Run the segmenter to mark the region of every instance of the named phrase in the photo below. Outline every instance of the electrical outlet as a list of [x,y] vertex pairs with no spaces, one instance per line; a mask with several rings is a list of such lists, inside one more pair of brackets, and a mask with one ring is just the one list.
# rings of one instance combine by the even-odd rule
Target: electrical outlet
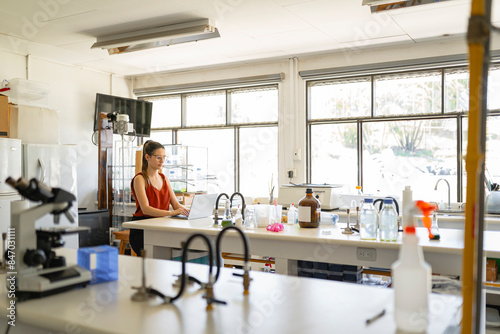
[[288,178],[292,178],[296,177],[296,170],[294,169],[288,169],[287,172],[287,176]]
[[372,248],[368,248],[358,247],[357,250],[357,258],[358,260],[367,261],[376,261],[377,256],[376,253],[376,249]]

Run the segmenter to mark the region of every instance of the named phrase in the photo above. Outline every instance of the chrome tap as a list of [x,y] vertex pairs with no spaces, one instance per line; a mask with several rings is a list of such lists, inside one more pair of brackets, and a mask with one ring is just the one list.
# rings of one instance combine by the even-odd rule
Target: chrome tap
[[225,193],[220,193],[222,194],[219,194],[216,200],[215,208],[214,221],[214,225],[218,225],[218,209],[219,201],[222,196],[224,196],[228,199],[226,200],[230,200],[229,196]]
[[238,276],[243,278],[244,294],[246,296],[249,292],[249,287],[251,279],[249,275],[249,265],[250,259],[249,242],[247,237],[242,230],[235,226],[227,226],[220,232],[217,238],[216,243],[216,257],[217,271],[216,271],[214,283],[218,280],[220,273],[220,269],[222,265],[221,254],[221,241],[223,236],[227,231],[232,229],[239,233],[241,237],[243,243],[244,253],[244,274],[239,274],[233,273],[234,276]]
[[435,185],[435,190],[437,190],[438,185],[441,180],[445,181],[447,185],[448,189],[448,196],[447,209],[450,210],[451,208],[451,202],[450,191],[450,187],[449,183],[446,179],[442,178],[438,180]]

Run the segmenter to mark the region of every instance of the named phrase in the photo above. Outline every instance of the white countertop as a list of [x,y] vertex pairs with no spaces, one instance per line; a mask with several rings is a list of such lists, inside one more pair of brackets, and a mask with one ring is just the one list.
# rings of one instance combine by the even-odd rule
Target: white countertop
[[[396,333],[393,317],[393,290],[389,289],[362,286],[357,284],[293,277],[251,271],[252,281],[249,295],[244,296],[241,278],[232,276],[233,270],[224,269],[221,277],[214,289],[216,298],[226,301],[228,305],[216,305],[210,313],[205,310],[206,303],[196,285],[188,289],[183,297],[171,305],[163,305],[158,298],[148,303],[132,302],[130,298],[134,291],[130,287],[140,285],[141,258],[119,256],[119,280],[93,285],[44,298],[17,303],[17,321],[56,332],[87,333],[184,333],[188,334],[203,333],[329,333]],[[430,323],[427,333],[443,333],[457,313],[461,300],[454,296],[432,294],[430,304]],[[181,272],[180,263],[162,260],[147,259],[147,284],[172,297],[175,291],[172,287],[173,276]],[[206,281],[207,266],[188,263],[188,272],[201,280]],[[385,308],[387,313],[369,326],[365,326],[365,321]],[[0,302],[5,313],[7,302],[5,284],[1,284]],[[75,251],[63,250],[70,264],[75,262]],[[0,322],[5,324],[5,315]]]
[[[346,226],[344,224],[330,225],[322,225],[318,228],[301,228],[297,225],[284,224],[284,230],[280,232],[272,232],[268,231],[264,228],[259,228],[251,230],[245,230],[246,235],[250,240],[254,239],[269,240],[281,240],[286,239],[290,241],[303,242],[321,242],[321,244],[344,245],[363,247],[371,247],[393,249],[399,248],[402,242],[402,233],[399,233],[398,238],[396,242],[383,242],[375,240],[361,240],[359,234],[351,235],[342,234],[342,228]],[[200,232],[213,236],[217,235],[222,228],[212,226],[214,221],[210,218],[191,220],[181,220],[173,218],[156,218],[132,222],[126,222],[121,226],[128,228],[144,229],[150,231],[171,231],[191,233]],[[460,229],[440,229],[441,240],[429,240],[427,229],[418,226],[417,231],[419,238],[419,243],[423,246],[425,250],[429,250],[435,253],[462,253],[464,242],[464,231]],[[485,231],[485,244],[484,248],[488,256],[500,258],[500,231]]]

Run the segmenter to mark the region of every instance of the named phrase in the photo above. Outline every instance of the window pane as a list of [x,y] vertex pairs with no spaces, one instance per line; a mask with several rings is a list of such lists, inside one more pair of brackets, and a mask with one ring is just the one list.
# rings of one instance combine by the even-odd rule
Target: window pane
[[246,123],[269,122],[278,122],[278,88],[274,86],[272,87],[267,87],[248,89],[243,89],[230,91],[232,123]]
[[488,81],[487,108],[489,110],[496,110],[500,109],[500,68],[490,68],[489,73]]
[[146,100],[153,102],[152,122],[151,126],[154,130],[154,128],[160,128],[181,127],[181,98],[179,94],[174,96],[165,97],[159,98],[152,98]]
[[186,126],[218,125],[222,125],[226,124],[226,98],[225,91],[216,91],[218,92],[199,93],[186,95]]
[[370,116],[371,112],[370,104],[371,98],[371,84],[369,78],[363,78],[358,80],[342,81],[335,81],[317,82],[310,84],[310,98],[310,119],[340,118],[353,117],[359,117]]
[[434,189],[437,181],[442,177],[449,182],[451,189],[451,202],[457,202],[456,149],[456,119],[438,119],[436,120],[395,121],[387,122],[373,122],[363,124],[363,188],[365,193],[379,194],[383,196],[392,196],[401,198],[401,193],[405,186],[410,185],[413,191],[414,200],[422,199],[428,201],[447,202],[448,187],[441,181],[436,192]]
[[158,142],[162,144],[172,144],[172,131],[151,131],[150,139]]
[[352,189],[357,183],[357,132],[355,123],[347,123],[345,124],[338,124],[316,125],[311,125],[311,183],[348,184]]
[[240,191],[244,196],[257,197],[270,197],[270,185],[274,185],[274,198],[278,195],[278,127],[256,127],[254,128],[240,128],[240,149],[239,153],[240,161]]
[[387,75],[375,77],[375,115],[380,116],[441,113],[441,71],[430,72],[408,73],[401,75]]
[[469,107],[469,73],[467,69],[463,69],[459,70],[445,70],[445,112],[463,112],[468,111]]
[[208,147],[208,193],[216,193],[225,192],[229,194],[233,193],[235,189],[234,182],[234,130],[230,129],[216,129],[212,130],[192,130],[178,131],[178,142],[184,145],[204,147]]

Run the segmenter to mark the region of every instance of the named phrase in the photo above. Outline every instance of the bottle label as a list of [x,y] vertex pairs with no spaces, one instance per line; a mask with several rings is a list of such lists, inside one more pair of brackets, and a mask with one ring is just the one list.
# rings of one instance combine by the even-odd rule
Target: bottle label
[[304,222],[308,223],[311,222],[311,207],[307,206],[299,206],[298,209],[298,221],[300,222]]

